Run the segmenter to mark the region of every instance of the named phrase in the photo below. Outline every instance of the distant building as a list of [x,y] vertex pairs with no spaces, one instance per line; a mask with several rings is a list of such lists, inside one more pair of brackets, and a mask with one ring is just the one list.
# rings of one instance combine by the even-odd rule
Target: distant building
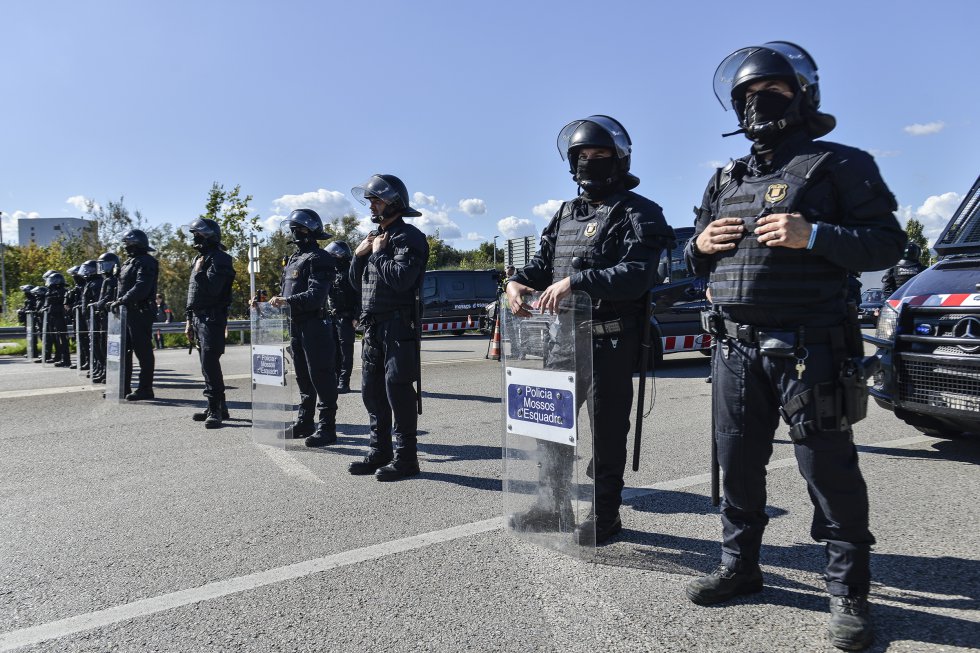
[[88,232],[94,236],[97,232],[97,221],[68,217],[66,218],[50,218],[18,219],[18,228],[19,244],[23,246],[33,244],[43,248],[63,237],[76,237]]

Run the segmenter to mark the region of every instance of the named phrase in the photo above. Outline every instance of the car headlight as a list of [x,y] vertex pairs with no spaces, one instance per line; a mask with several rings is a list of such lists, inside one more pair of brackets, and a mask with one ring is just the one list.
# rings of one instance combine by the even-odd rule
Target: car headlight
[[898,318],[898,311],[886,302],[881,306],[876,329],[876,337],[883,340],[894,340]]

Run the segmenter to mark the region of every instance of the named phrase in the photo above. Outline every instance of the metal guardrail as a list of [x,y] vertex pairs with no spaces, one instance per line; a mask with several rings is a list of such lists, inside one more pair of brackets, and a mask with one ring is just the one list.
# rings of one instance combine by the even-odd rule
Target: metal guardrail
[[[185,329],[185,322],[172,322],[170,323],[155,323],[153,326],[154,331],[160,330],[163,333],[168,333],[183,334]],[[0,327],[0,338],[7,338],[18,339],[27,337],[26,327],[22,326],[14,327]],[[250,320],[244,319],[239,320],[228,320],[227,326],[228,332],[237,332],[242,333],[250,331]]]

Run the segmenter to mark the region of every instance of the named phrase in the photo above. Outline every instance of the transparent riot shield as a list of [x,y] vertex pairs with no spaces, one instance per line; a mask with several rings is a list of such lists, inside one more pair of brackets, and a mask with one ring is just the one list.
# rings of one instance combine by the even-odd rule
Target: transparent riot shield
[[34,311],[26,311],[26,352],[28,360],[33,360],[38,357],[37,346],[36,315]]
[[106,386],[105,397],[108,402],[118,403],[125,399],[125,373],[126,343],[127,333],[126,328],[127,310],[125,306],[120,306],[116,309],[108,311],[106,335]]
[[87,344],[88,334],[83,318],[84,312],[80,306],[75,306],[73,313],[73,332],[75,341],[77,370],[79,376],[84,377],[86,373],[85,367],[85,363],[90,361]]
[[[503,491],[505,520],[508,530],[539,545],[581,558],[592,559],[595,554],[594,520],[587,520],[594,508],[594,483],[588,473],[593,453],[591,416],[593,407],[591,305],[588,295],[576,291],[562,301],[558,314],[543,314],[536,309],[531,317],[517,317],[505,308],[501,313],[503,389]],[[539,294],[527,297],[528,305],[536,306]]]
[[283,448],[286,439],[292,437],[291,428],[294,412],[295,379],[289,332],[290,310],[288,305],[277,308],[268,303],[260,303],[251,309],[251,374],[252,434],[254,443]]
[[96,383],[103,370],[101,359],[99,352],[104,350],[105,335],[102,330],[98,327],[97,314],[94,306],[89,306],[88,312],[89,346],[89,363],[90,365],[89,376],[93,384]]
[[41,340],[42,343],[41,348],[42,355],[41,360],[43,367],[49,367],[52,363],[51,358],[52,354],[53,336],[49,331],[50,326],[49,315],[45,310],[42,317]]

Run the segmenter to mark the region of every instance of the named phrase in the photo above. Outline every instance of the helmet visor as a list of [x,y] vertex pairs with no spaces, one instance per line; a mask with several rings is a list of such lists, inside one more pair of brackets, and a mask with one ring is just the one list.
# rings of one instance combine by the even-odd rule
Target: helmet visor
[[732,107],[732,87],[739,70],[749,57],[758,52],[767,50],[778,54],[793,70],[796,74],[798,85],[804,90],[817,82],[817,69],[814,61],[806,51],[792,43],[781,41],[773,41],[760,46],[751,46],[740,49],[729,55],[721,62],[716,70],[713,81],[714,93],[719,102],[726,111]]
[[368,205],[370,197],[376,197],[388,204],[394,204],[401,200],[398,191],[378,175],[374,175],[362,185],[353,187],[350,191],[357,201],[363,205]]
[[631,154],[631,140],[625,129],[616,121],[606,116],[594,115],[585,119],[572,121],[562,128],[557,138],[557,147],[562,160],[566,160],[567,153],[570,147],[571,140],[576,131],[583,123],[590,122],[596,124],[609,134],[615,146],[617,158],[623,159]]

